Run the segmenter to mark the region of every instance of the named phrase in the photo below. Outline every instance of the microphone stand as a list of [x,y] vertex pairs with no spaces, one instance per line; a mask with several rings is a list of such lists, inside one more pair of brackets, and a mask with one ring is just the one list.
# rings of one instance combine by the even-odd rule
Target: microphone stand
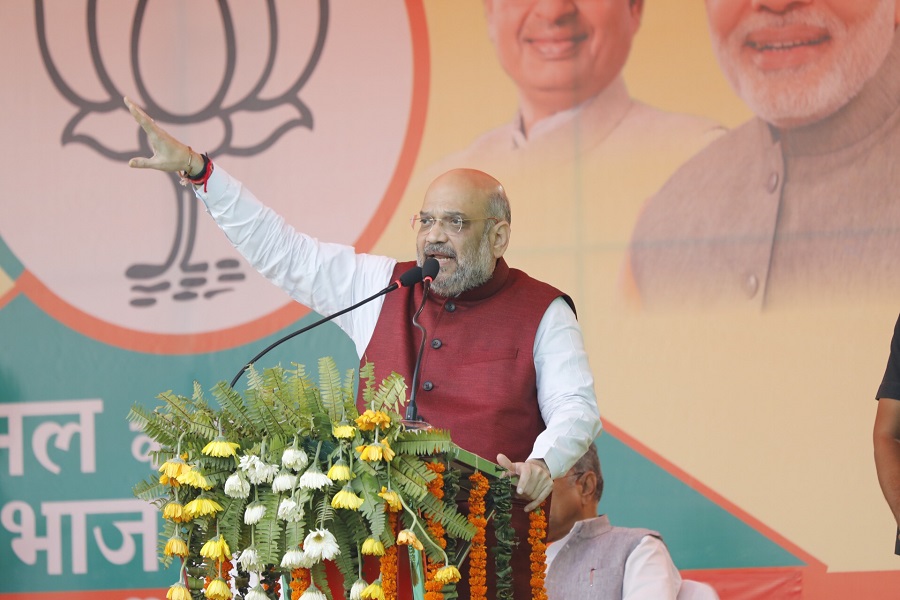
[[412,319],[412,324],[422,332],[422,339],[413,372],[412,389],[409,402],[406,409],[405,418],[401,423],[409,430],[430,430],[432,426],[419,417],[416,400],[418,389],[418,380],[427,337],[426,329],[418,322],[418,318],[424,309],[430,289],[431,283],[438,274],[440,269],[440,264],[435,258],[431,257],[422,262],[423,278],[423,297],[420,305]]
[[422,281],[421,267],[413,267],[388,286],[377,293],[359,302],[287,335],[277,340],[260,352],[244,365],[231,381],[229,387],[233,389],[236,383],[248,368],[271,350],[294,337],[359,307],[377,298],[401,287],[406,287]]
[[430,288],[430,280],[426,279],[423,284],[423,297],[420,305],[412,319],[412,324],[422,332],[422,338],[416,361],[414,368],[412,382],[412,389],[409,402],[406,407],[405,418],[401,423],[409,430],[423,430],[430,429],[432,426],[419,417],[416,400],[418,389],[418,382],[421,364],[427,339],[427,334],[425,328],[418,322],[418,318],[422,312],[425,306]]

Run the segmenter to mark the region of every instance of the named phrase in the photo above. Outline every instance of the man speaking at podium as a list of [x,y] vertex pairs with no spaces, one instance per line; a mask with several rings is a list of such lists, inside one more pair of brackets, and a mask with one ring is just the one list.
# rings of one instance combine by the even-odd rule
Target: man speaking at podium
[[[510,207],[503,188],[491,175],[471,169],[456,169],[439,176],[428,189],[420,212],[415,218],[417,264],[433,256],[441,265],[418,321],[430,337],[420,366],[416,396],[421,417],[433,426],[449,430],[456,445],[496,462],[518,477],[517,490],[525,510],[514,510],[512,521],[521,542],[513,557],[516,599],[530,598],[527,512],[536,508],[552,491],[552,479],[566,473],[601,431],[591,372],[571,300],[563,293],[508,266],[502,257],[510,240]],[[129,166],[181,173],[234,246],[252,266],[296,300],[321,314],[332,314],[382,290],[415,263],[399,263],[392,258],[355,253],[353,247],[323,243],[294,230],[222,169],[160,129],[141,109],[126,99],[129,110],[148,136],[154,156],[132,159]],[[379,379],[396,370],[410,383],[422,336],[411,322],[424,293],[421,286],[410,286],[381,297],[334,320],[352,338],[361,359],[373,362]]]

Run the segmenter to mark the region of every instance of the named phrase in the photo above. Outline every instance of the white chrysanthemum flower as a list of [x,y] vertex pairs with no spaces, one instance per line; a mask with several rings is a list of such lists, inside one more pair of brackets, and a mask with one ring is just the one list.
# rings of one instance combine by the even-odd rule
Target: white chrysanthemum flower
[[256,469],[256,465],[262,462],[258,456],[248,454],[240,457],[239,462],[239,468],[245,472]]
[[245,499],[249,496],[250,490],[250,485],[238,470],[231,475],[227,479],[224,486],[224,491],[226,495],[232,498]]
[[300,595],[300,600],[329,600],[314,584],[305,589],[307,590]]
[[260,584],[256,584],[244,597],[244,600],[269,600],[269,597],[264,589]]
[[259,461],[256,465],[247,472],[247,476],[252,484],[270,484],[279,471],[279,466],[275,464],[269,464]]
[[351,588],[350,595],[350,600],[362,600],[362,592],[368,585],[366,581],[362,579],[358,579]]
[[309,462],[309,459],[305,451],[301,449],[289,448],[283,452],[281,460],[283,467],[297,471],[301,470],[307,466]]
[[292,490],[297,482],[297,476],[283,469],[274,479],[272,483],[272,488],[273,492],[278,493]]
[[308,555],[316,557],[316,560],[332,560],[340,554],[340,548],[333,534],[325,528],[320,529],[316,529],[309,533],[304,540],[303,547]]
[[258,501],[254,501],[247,506],[244,513],[244,520],[245,524],[251,525],[259,523],[265,515],[267,509],[265,505]]
[[290,498],[285,498],[280,502],[277,515],[279,519],[289,522],[297,522],[303,519],[305,512],[301,504]]
[[239,466],[241,470],[245,472],[250,482],[254,484],[270,483],[279,470],[278,465],[271,465],[262,461],[259,456],[253,455],[243,455],[239,461]]
[[258,552],[255,547],[251,546],[242,551],[237,561],[243,570],[248,572],[253,571],[260,571],[264,565],[260,565]]
[[306,472],[302,474],[297,484],[298,487],[304,489],[313,489],[320,490],[333,484],[333,481],[322,472],[316,464],[312,464]]
[[305,560],[304,551],[298,548],[292,548],[286,552],[280,564],[282,568],[294,570],[293,569],[301,568],[301,565]]
[[299,600],[327,600],[327,597],[313,584],[300,596]]

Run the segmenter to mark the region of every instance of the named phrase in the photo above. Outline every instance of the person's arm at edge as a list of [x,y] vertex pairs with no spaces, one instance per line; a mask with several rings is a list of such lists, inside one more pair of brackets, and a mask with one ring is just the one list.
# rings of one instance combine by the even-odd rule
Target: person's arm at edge
[[534,360],[537,377],[538,401],[546,429],[538,437],[526,462],[513,464],[504,456],[498,456],[498,463],[519,475],[517,492],[532,501],[524,508],[529,511],[537,507],[550,494],[553,479],[566,473],[584,453],[589,445],[599,434],[601,427],[593,380],[584,346],[582,332],[573,312],[563,298],[557,298],[550,304],[539,325],[534,344]]
[[886,397],[878,399],[878,404],[873,431],[874,456],[877,475],[883,493],[898,525],[900,528],[900,400]]
[[622,600],[675,600],[681,586],[681,575],[675,566],[663,541],[656,537],[649,535],[643,538],[626,560],[623,584]]

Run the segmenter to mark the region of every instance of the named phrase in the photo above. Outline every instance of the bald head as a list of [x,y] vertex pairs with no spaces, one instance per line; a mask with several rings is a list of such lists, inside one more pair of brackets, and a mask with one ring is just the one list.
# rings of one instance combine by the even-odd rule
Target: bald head
[[466,205],[466,214],[476,214],[481,213],[485,216],[511,223],[511,216],[509,204],[503,185],[492,176],[480,170],[465,168],[459,168],[445,172],[433,181],[426,192],[423,210],[433,202],[448,205]]

